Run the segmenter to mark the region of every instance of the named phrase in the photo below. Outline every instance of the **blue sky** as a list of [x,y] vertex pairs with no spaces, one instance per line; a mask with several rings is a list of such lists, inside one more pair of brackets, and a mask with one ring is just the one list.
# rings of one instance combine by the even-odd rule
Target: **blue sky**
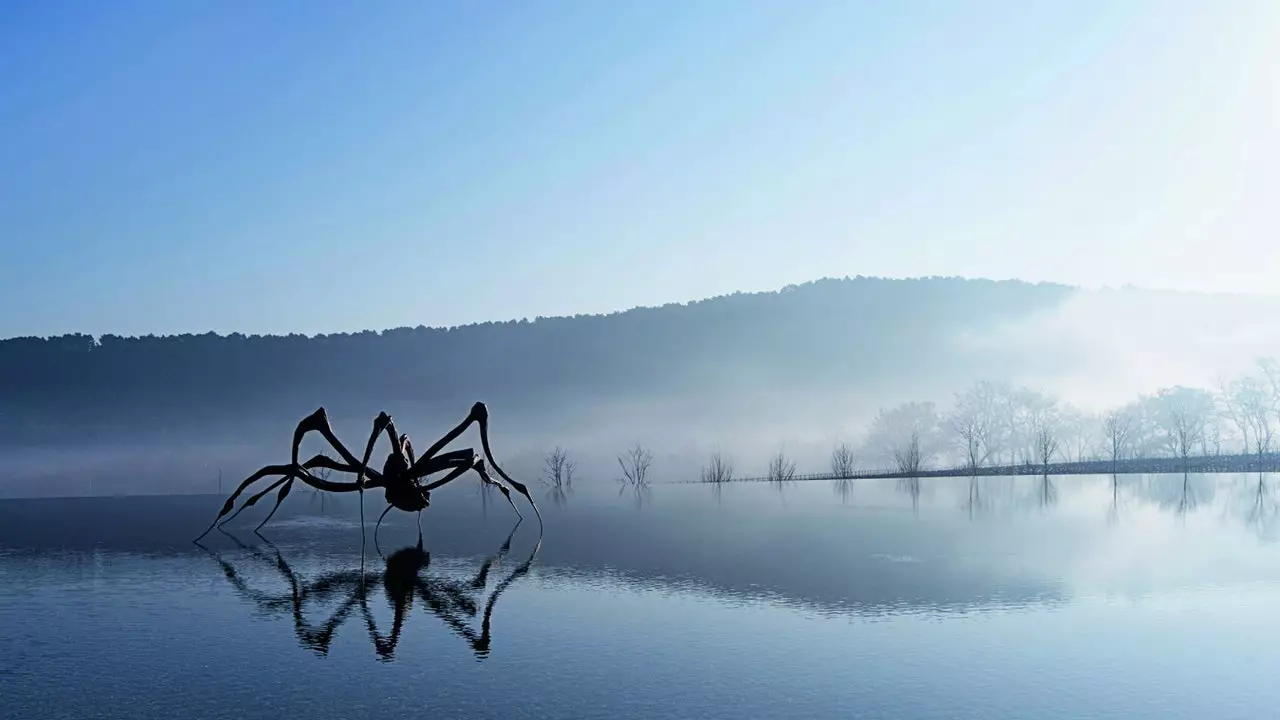
[[1280,217],[1280,4],[1269,1],[985,2],[587,2],[289,2],[117,0],[113,2],[12,2],[0,4],[0,336],[61,333],[322,332],[606,311],[845,275],[952,275],[1251,292],[1277,291]]

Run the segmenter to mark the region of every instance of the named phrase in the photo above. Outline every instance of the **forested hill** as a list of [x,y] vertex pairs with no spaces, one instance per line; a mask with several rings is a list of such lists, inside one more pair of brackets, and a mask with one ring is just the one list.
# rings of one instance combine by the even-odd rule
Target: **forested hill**
[[342,415],[370,417],[380,408],[443,407],[462,412],[474,398],[501,404],[508,414],[618,400],[704,393],[710,395],[744,393],[764,387],[812,391],[826,387],[868,387],[938,375],[968,378],[993,359],[966,352],[953,341],[960,334],[1056,305],[1073,291],[1066,286],[944,278],[895,280],[861,278],[817,281],[772,292],[732,295],[610,314],[485,323],[451,328],[420,327],[314,336],[189,335],[132,337],[78,335],[0,340],[0,444],[43,444],[54,436],[57,441],[147,435],[179,427],[206,427],[265,415],[295,418],[322,403]]

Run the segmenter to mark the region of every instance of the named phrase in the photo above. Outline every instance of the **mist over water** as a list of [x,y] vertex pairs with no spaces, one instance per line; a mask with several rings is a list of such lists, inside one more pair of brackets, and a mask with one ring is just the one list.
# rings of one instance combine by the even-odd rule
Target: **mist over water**
[[[1277,298],[1138,290],[1084,290],[1054,285],[950,279],[891,280],[856,278],[815,282],[773,293],[743,294],[610,315],[315,337],[224,337],[18,339],[0,342],[0,461],[0,496],[214,492],[262,466],[285,458],[295,423],[318,406],[327,407],[339,436],[352,446],[363,442],[375,414],[386,409],[417,443],[429,443],[459,421],[478,398],[492,407],[495,451],[526,478],[540,475],[543,455],[558,444],[576,453],[585,477],[610,483],[618,476],[616,456],[637,441],[653,450],[655,479],[694,479],[712,451],[733,457],[738,475],[761,475],[771,455],[783,449],[796,460],[799,472],[821,472],[838,442],[860,448],[879,410],[911,402],[933,402],[943,412],[964,389],[981,380],[1041,391],[1085,413],[1097,414],[1177,384],[1216,392],[1222,381],[1249,371],[1260,356],[1280,356]],[[881,467],[889,461],[859,452],[860,466]],[[475,445],[477,439],[466,435],[455,446]]]

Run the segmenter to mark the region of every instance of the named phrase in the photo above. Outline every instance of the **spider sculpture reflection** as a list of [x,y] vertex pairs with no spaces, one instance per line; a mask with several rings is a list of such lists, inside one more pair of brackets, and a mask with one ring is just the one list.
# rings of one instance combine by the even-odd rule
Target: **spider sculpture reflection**
[[[354,615],[361,615],[378,659],[392,662],[406,621],[416,604],[438,617],[468,645],[478,660],[490,656],[492,617],[497,600],[510,585],[528,573],[541,545],[541,536],[527,558],[498,581],[481,606],[479,601],[489,585],[490,570],[503,562],[510,549],[519,520],[498,551],[486,559],[473,579],[465,580],[431,572],[431,556],[424,549],[421,537],[416,546],[405,547],[384,558],[386,564],[384,572],[365,572],[364,568],[334,571],[308,581],[298,576],[277,548],[263,537],[263,542],[274,551],[274,558],[222,531],[243,550],[277,570],[287,585],[285,593],[271,594],[252,589],[234,566],[219,554],[205,548],[221,566],[225,576],[239,594],[267,613],[291,616],[299,643],[322,656],[327,655],[337,630]],[[381,634],[369,602],[380,586],[391,608],[392,620],[389,634]],[[315,624],[306,619],[309,606],[330,607],[337,606],[325,621]],[[471,625],[479,615],[479,632]]]
[[[378,524],[392,508],[420,514],[430,503],[430,492],[458,478],[469,470],[477,473],[481,481],[497,487],[512,506],[518,516],[522,517],[510,494],[509,484],[528,500],[541,524],[540,514],[526,486],[509,477],[494,460],[488,437],[488,411],[483,402],[476,402],[465,419],[436,442],[420,457],[416,457],[408,436],[397,433],[393,420],[386,412],[380,413],[375,420],[362,460],[358,460],[340,441],[331,429],[325,409],[321,407],[298,423],[293,436],[291,463],[265,466],[245,480],[226,501],[214,521],[196,541],[208,534],[220,521],[224,524],[274,490],[279,489],[275,506],[259,525],[258,530],[271,519],[289,493],[296,479],[321,491],[338,492],[357,492],[361,494],[361,523],[363,536],[363,490],[382,488],[388,505],[378,520]],[[440,453],[442,449],[462,434],[473,423],[478,424],[484,453],[490,465],[507,484],[498,481],[489,474],[483,457],[470,448]],[[320,433],[341,457],[341,462],[321,453],[300,464],[298,458],[303,437],[313,431]],[[379,436],[385,432],[392,447],[380,473],[367,466]],[[248,487],[261,480],[274,476],[280,477],[263,490],[252,496],[226,520],[221,519],[232,511],[238,498]],[[355,482],[335,482],[317,477],[310,471],[324,469],[357,475]],[[433,482],[422,484],[428,476],[447,471],[445,476]]]

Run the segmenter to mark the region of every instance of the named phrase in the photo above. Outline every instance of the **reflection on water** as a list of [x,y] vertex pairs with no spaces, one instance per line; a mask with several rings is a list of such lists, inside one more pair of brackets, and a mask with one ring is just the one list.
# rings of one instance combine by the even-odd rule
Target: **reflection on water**
[[1254,718],[1275,716],[1280,694],[1269,676],[1280,660],[1273,638],[1280,635],[1280,548],[1275,543],[1280,503],[1272,476],[1179,476],[974,478],[853,481],[844,495],[827,482],[763,483],[629,487],[575,483],[572,502],[551,502],[543,532],[515,525],[467,488],[434,497],[419,545],[415,517],[389,515],[376,546],[362,557],[357,507],[345,497],[285,504],[264,538],[248,535],[258,518],[246,517],[196,547],[190,541],[221,497],[104,498],[0,502],[0,696],[5,717],[334,717],[424,713],[432,716],[513,718],[1068,717]]
[[[235,564],[219,553],[206,549],[220,565],[227,579],[240,595],[264,611],[287,614],[292,618],[299,642],[322,655],[328,654],[335,632],[357,609],[361,614],[378,657],[383,660],[392,660],[408,614],[416,601],[420,601],[424,610],[438,617],[469,645],[478,658],[485,658],[490,651],[492,614],[498,599],[513,582],[527,574],[541,545],[540,536],[528,557],[498,582],[482,605],[475,596],[488,588],[490,570],[506,558],[519,525],[518,521],[498,550],[484,561],[470,580],[460,581],[452,577],[429,573],[431,558],[421,540],[381,558],[386,568],[381,572],[365,571],[362,560],[360,567],[327,572],[311,580],[301,579],[277,547],[264,537],[258,536],[271,553],[244,543],[229,533],[222,532],[248,555],[275,569],[287,584],[287,592],[272,594],[252,589],[235,568]],[[369,606],[370,594],[380,587],[394,612],[390,633],[384,636],[379,632],[377,622]],[[306,611],[310,605],[322,605],[335,599],[339,601],[323,623],[314,625],[306,620]],[[467,623],[479,613],[481,617],[479,633]]]
[[842,504],[848,504],[852,491],[853,481],[846,478],[837,478],[832,481],[834,494],[841,499]]

